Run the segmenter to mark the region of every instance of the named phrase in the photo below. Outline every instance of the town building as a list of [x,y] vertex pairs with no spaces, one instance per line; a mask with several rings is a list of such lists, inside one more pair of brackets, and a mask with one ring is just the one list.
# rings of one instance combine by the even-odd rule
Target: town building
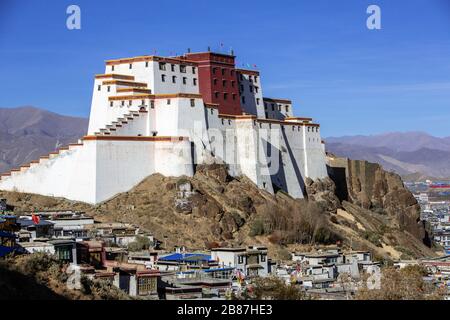
[[247,248],[215,248],[211,249],[211,258],[219,263],[219,266],[224,267],[232,267],[241,272],[246,276],[266,276],[271,272],[270,267],[269,260],[267,256],[268,248],[261,246],[250,246]]

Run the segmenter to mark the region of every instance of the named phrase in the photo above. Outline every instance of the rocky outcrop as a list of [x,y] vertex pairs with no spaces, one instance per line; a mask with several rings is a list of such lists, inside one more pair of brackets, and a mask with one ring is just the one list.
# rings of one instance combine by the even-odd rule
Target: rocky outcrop
[[338,197],[336,195],[336,188],[335,184],[332,179],[327,177],[323,179],[318,179],[314,181],[307,177],[305,183],[307,196],[309,200],[313,201],[320,205],[327,213],[336,213],[337,209],[340,208],[341,204]]
[[[347,201],[368,210],[393,217],[395,222],[400,230],[406,231],[424,243],[430,245],[424,223],[420,221],[420,207],[411,192],[406,189],[399,175],[386,171],[379,165],[365,161],[340,158],[328,156],[328,165],[330,176],[337,185],[341,186],[341,190],[340,197],[342,201]],[[342,191],[345,177],[345,181],[344,192]]]

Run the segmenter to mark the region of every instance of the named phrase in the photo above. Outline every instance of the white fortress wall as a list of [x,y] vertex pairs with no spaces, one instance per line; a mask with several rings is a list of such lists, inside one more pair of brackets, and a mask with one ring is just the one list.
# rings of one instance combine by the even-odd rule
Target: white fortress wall
[[51,156],[49,160],[42,159],[39,164],[35,164],[23,172],[13,172],[11,177],[6,178],[4,176],[0,182],[0,190],[15,191],[39,194],[47,196],[60,197],[65,197],[74,200],[92,203],[96,203],[96,159],[95,144],[89,143],[64,151],[60,154]]
[[206,155],[211,149],[209,141],[207,120],[205,116],[205,109],[203,101],[199,96],[188,96],[187,97],[169,98],[159,99],[155,100],[155,120],[156,118],[155,129],[150,130],[157,132],[157,136],[187,136],[194,145],[194,157],[193,161],[196,163],[203,163]]
[[155,142],[154,155],[156,172],[166,176],[187,176],[192,177],[194,174],[194,168],[192,158],[192,148],[191,143],[188,138],[181,140],[174,139],[171,141],[161,141]]
[[327,177],[328,175],[326,167],[326,155],[323,146],[320,134],[320,126],[306,126],[304,129],[304,140],[305,148],[304,155],[306,170],[306,176],[314,180],[319,178],[321,179]]
[[[118,193],[126,191],[132,188],[146,177],[151,174],[155,173],[155,158],[149,155],[154,155],[154,142],[126,140],[121,141],[109,140],[95,140],[90,143],[95,143],[97,152],[96,163],[97,168],[96,177],[96,203],[109,199]],[[114,139],[109,137],[104,137],[108,139]]]
[[305,172],[303,158],[303,145],[301,139],[301,135],[298,131],[292,130],[291,125],[283,125],[279,123],[267,123],[262,123],[262,130],[266,129],[270,134],[262,139],[262,143],[266,144],[266,152],[271,162],[269,169],[272,176],[272,181],[275,186],[284,190],[295,198],[304,198],[304,182]]
[[191,145],[188,139],[181,140],[177,137],[108,137],[95,137],[100,140],[93,140],[96,144],[97,160],[96,164],[97,168],[96,175],[96,203],[104,201],[119,193],[129,190],[135,186],[148,176],[154,173],[160,173],[166,176],[180,176],[184,175],[189,176],[193,176],[193,166],[191,158]]
[[255,117],[250,119],[238,119],[236,122],[237,152],[238,163],[241,173],[250,178],[258,187],[267,191],[273,194],[273,189],[269,170],[267,166],[268,162],[260,139],[260,131],[257,126]]

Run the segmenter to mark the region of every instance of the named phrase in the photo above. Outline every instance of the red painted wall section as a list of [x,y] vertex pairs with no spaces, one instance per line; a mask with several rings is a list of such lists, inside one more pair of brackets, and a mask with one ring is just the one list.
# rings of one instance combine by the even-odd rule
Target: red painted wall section
[[219,114],[242,115],[242,110],[240,105],[239,84],[235,64],[235,56],[210,52],[203,53],[189,53],[184,56],[188,60],[195,61],[198,63],[199,85],[199,89],[205,103],[214,103],[219,105]]

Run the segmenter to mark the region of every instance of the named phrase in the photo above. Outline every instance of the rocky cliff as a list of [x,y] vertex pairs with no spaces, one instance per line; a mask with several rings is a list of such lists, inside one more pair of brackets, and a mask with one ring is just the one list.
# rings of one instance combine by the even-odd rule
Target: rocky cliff
[[342,204],[342,209],[350,212],[354,215],[371,213],[372,217],[380,217],[385,220],[389,227],[411,236],[427,246],[430,246],[430,240],[425,225],[420,219],[420,207],[416,200],[409,190],[406,189],[399,175],[384,170],[380,165],[364,161],[341,158],[329,155],[328,160],[329,175],[338,187],[337,194]]

